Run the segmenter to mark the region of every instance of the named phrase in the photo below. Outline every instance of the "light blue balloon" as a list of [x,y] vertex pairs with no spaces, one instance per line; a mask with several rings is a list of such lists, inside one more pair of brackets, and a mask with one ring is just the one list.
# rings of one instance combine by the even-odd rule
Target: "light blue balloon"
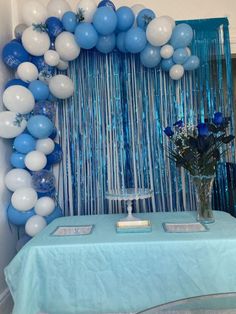
[[102,35],[108,35],[112,34],[115,30],[117,25],[117,18],[116,14],[112,8],[104,6],[103,6],[99,8],[98,8],[95,13],[93,17],[93,24],[97,32]]
[[175,63],[174,63],[172,58],[168,58],[170,59],[163,59],[161,62],[161,67],[163,71],[169,71],[171,68]]
[[125,39],[125,48],[126,48],[128,52],[134,53],[138,53],[142,51],[145,47],[147,42],[146,35],[145,31],[142,29],[138,27],[133,27],[135,28],[131,28],[126,34]]
[[159,64],[161,60],[160,49],[159,47],[155,47],[149,44],[148,43],[144,50],[140,53],[140,59],[142,64],[146,67],[151,68],[155,67]]
[[157,16],[155,14],[152,10],[148,9],[144,9],[140,11],[137,17],[137,23],[138,27],[142,28],[142,29],[146,30],[146,29],[148,25],[151,21],[153,19]]
[[193,55],[189,57],[188,57],[187,61],[183,64],[183,66],[186,71],[190,71],[194,70],[198,68],[200,64],[200,61],[198,57]]
[[11,155],[10,161],[12,166],[16,168],[24,169],[25,167],[25,165],[24,160],[26,155],[18,152],[13,152]]
[[77,25],[77,21],[76,14],[74,12],[70,11],[69,11],[65,13],[62,18],[62,23],[65,30],[69,32],[74,33],[75,30]]
[[172,45],[174,49],[187,47],[191,42],[193,38],[193,32],[192,27],[185,23],[183,23],[176,25],[173,31],[172,36],[170,40],[170,44]]
[[186,48],[179,48],[175,50],[173,56],[172,55],[173,61],[177,64],[182,64],[187,61],[188,57],[189,57],[188,52]]
[[117,17],[117,30],[121,31],[125,31],[132,27],[133,23],[134,23],[135,17],[133,11],[129,7],[123,6],[116,11]]
[[42,139],[43,138],[48,138],[51,134],[54,128],[53,124],[50,119],[43,115],[37,115],[30,118],[27,123],[27,128],[30,134],[34,136],[36,138]]
[[112,35],[103,36],[99,36],[98,41],[96,47],[97,50],[102,53],[106,54],[112,52],[116,45],[116,39],[115,34],[110,34]]
[[27,134],[23,133],[16,137],[13,143],[13,145],[14,149],[18,151],[19,153],[26,154],[34,150],[35,150],[36,144],[36,140],[29,134]]
[[81,23],[76,27],[75,32],[75,39],[79,46],[84,49],[90,49],[96,46],[98,39],[98,35],[95,29],[92,24],[88,23]]
[[39,80],[35,80],[30,83],[28,88],[32,93],[36,101],[43,100],[47,100],[49,96],[49,88],[46,84]]
[[117,35],[116,40],[116,46],[118,49],[120,51],[124,53],[127,53],[127,51],[125,47],[125,40],[126,32],[121,32]]
[[8,220],[11,221],[9,222],[18,226],[25,225],[25,224],[29,218],[35,215],[35,213],[34,209],[28,210],[30,211],[24,211],[26,212],[19,211],[12,206],[12,204],[10,204],[7,210],[7,212]]

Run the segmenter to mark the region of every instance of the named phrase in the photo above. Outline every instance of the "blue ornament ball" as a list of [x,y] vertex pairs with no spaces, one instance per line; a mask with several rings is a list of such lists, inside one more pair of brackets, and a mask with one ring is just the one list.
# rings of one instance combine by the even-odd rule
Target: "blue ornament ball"
[[98,36],[97,32],[92,24],[88,23],[81,23],[76,27],[75,32],[75,39],[77,43],[81,48],[86,49],[90,49],[96,46],[98,40]]
[[13,224],[19,226],[24,226],[28,219],[34,215],[35,215],[35,213],[34,209],[30,209],[32,210],[21,212],[23,211],[19,211],[12,206],[12,204],[10,204],[7,210],[7,215],[9,222]]
[[125,47],[129,53],[140,53],[145,47],[147,42],[146,35],[145,31],[139,27],[133,27],[126,33],[125,40]]
[[30,118],[27,123],[27,128],[30,134],[36,138],[42,139],[44,138],[48,138],[51,134],[53,130],[54,126],[50,119],[43,115],[35,115]]
[[77,25],[77,21],[76,14],[74,12],[70,11],[69,11],[65,13],[62,18],[62,23],[65,30],[69,32],[74,33]]
[[63,25],[61,21],[56,17],[49,17],[46,21],[45,23],[47,27],[48,31],[49,37],[54,40],[59,34],[63,32]]
[[24,160],[26,155],[18,152],[14,152],[11,154],[10,161],[12,166],[16,168],[24,169],[25,167],[25,165]]
[[28,53],[21,44],[20,42],[16,41],[11,41],[3,47],[2,54],[2,59],[4,63],[8,66],[13,69],[17,69],[17,68],[20,64],[24,62],[28,62],[30,60],[30,56]]
[[95,13],[93,17],[93,24],[97,32],[102,35],[108,35],[112,34],[115,30],[117,25],[117,17],[115,12],[110,8],[105,6],[101,6],[103,7],[98,8]]
[[112,52],[116,45],[116,39],[115,34],[110,34],[112,35],[103,36],[99,36],[98,41],[96,45],[96,49],[100,52],[106,54]]
[[46,193],[50,191],[54,190],[55,186],[55,178],[52,172],[48,170],[43,169],[43,170],[35,172],[33,172],[32,177],[32,183],[33,187],[37,192],[42,193]]
[[56,110],[55,105],[54,103],[47,100],[43,100],[45,101],[40,101],[36,103],[34,108],[33,110],[33,114],[36,115],[44,115],[50,119],[51,121],[55,121],[54,120],[56,114]]
[[36,141],[34,137],[29,134],[27,134],[23,133],[16,137],[13,143],[13,146],[16,151],[23,154],[26,154],[34,150],[35,150],[36,145]]

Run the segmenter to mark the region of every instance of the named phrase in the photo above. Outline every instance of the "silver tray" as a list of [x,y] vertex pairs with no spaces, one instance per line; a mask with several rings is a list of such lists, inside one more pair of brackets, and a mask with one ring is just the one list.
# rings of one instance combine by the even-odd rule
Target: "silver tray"
[[87,235],[91,234],[92,231],[94,227],[94,225],[74,225],[70,226],[59,226],[50,234],[53,236],[76,236]]
[[163,227],[166,232],[175,233],[185,233],[200,232],[204,232],[208,231],[208,229],[204,224],[197,222],[193,222],[195,223],[163,223]]

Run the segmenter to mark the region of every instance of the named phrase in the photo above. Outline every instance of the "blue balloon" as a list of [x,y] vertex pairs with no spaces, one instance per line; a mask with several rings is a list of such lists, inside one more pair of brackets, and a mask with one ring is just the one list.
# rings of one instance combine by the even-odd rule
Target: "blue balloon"
[[81,48],[86,49],[90,49],[96,46],[98,39],[98,35],[95,29],[92,24],[88,23],[81,23],[76,27],[75,34],[75,39],[77,43]]
[[174,63],[172,58],[168,58],[170,59],[163,59],[161,62],[161,67],[163,71],[169,71],[171,68],[175,63]]
[[47,27],[50,38],[54,40],[59,34],[63,32],[63,25],[61,21],[56,17],[49,17],[46,21],[45,23]]
[[37,192],[42,193],[46,193],[55,189],[55,178],[52,172],[48,170],[43,169],[43,170],[35,172],[33,172],[32,177],[32,183],[33,187]]
[[93,17],[93,24],[98,33],[102,35],[107,35],[111,34],[115,31],[117,24],[117,17],[114,11],[109,7],[103,6],[99,8],[98,8],[95,13]]
[[48,165],[52,165],[60,162],[62,159],[63,154],[61,146],[57,143],[55,143],[55,145],[54,149],[52,153],[46,156],[47,158],[47,163]]
[[20,79],[13,79],[9,80],[6,84],[4,89],[6,89],[11,86],[18,85],[28,88],[29,84],[28,83],[23,81]]
[[47,100],[45,101],[40,101],[36,103],[34,108],[33,110],[33,114],[36,115],[44,115],[50,119],[52,121],[54,120],[56,113],[56,111],[55,104]]
[[124,32],[120,32],[117,36],[116,41],[116,45],[119,51],[124,52],[122,53],[127,53],[127,51],[125,47],[125,39],[126,33]]
[[173,61],[177,64],[182,64],[186,62],[188,58],[189,57],[188,52],[186,48],[179,48],[175,50],[173,56],[172,55]]
[[104,53],[106,54],[112,52],[116,45],[116,39],[115,34],[110,34],[112,35],[103,36],[99,36],[98,41],[96,47],[96,48],[99,52]]
[[75,13],[71,11],[69,11],[65,13],[62,18],[62,23],[65,30],[69,32],[74,33],[75,30],[77,25],[77,18]]
[[43,72],[48,73],[52,75],[54,74],[55,70],[55,68],[45,63],[44,58],[43,56],[37,57],[38,56],[34,56],[31,58],[31,62],[37,67],[39,72]]
[[12,204],[10,204],[7,210],[7,214],[9,222],[18,226],[24,226],[28,219],[34,215],[35,215],[35,213],[34,209],[28,210],[30,211],[24,211],[26,212],[19,211],[12,206]]
[[28,88],[32,93],[36,101],[45,100],[49,97],[49,88],[46,84],[39,80],[35,80],[30,83]]
[[116,13],[117,15],[117,29],[120,31],[126,31],[133,26],[133,25],[135,18],[133,11],[129,7],[123,6],[119,8]]
[[49,137],[53,130],[54,126],[50,119],[43,115],[35,115],[30,118],[27,123],[27,128],[30,134],[37,138],[41,139]]
[[10,161],[12,166],[16,168],[24,169],[25,167],[24,158],[25,160],[25,154],[23,154],[18,152],[14,152],[11,154]]
[[51,139],[55,139],[57,135],[57,128],[54,126],[53,130],[50,136],[49,136]]
[[23,133],[16,137],[13,144],[14,149],[20,153],[25,154],[26,154],[34,150],[35,150],[36,144],[36,140],[29,134],[27,134]]
[[161,59],[160,51],[160,47],[155,47],[149,44],[148,43],[144,50],[140,53],[140,59],[142,64],[146,67],[151,68],[155,67],[160,63]]
[[54,220],[57,218],[59,218],[63,216],[63,214],[61,208],[58,206],[56,206],[54,210],[49,216],[45,216],[44,218],[46,219],[47,224],[49,224]]
[[38,198],[45,197],[45,196],[49,197],[53,197],[51,198],[55,197],[56,193],[56,189],[55,188],[47,192],[42,193],[44,192],[37,192],[38,196]]
[[106,6],[104,7],[108,7],[114,10],[115,12],[116,10],[116,8],[112,1],[108,0],[104,0],[102,1],[98,4],[98,8]]
[[138,27],[133,27],[135,28],[131,28],[126,34],[125,39],[125,48],[126,48],[128,52],[134,53],[138,53],[142,51],[145,47],[147,42],[146,35],[145,31],[142,29]]
[[173,30],[172,37],[171,35],[170,43],[173,47],[175,49],[180,48],[184,48],[188,46],[191,42],[193,38],[193,32],[192,27],[185,23],[181,23],[176,26],[175,27]]
[[183,64],[184,70],[189,71],[190,71],[194,70],[198,68],[200,64],[200,61],[198,57],[193,55],[191,56],[189,56],[186,62]]
[[144,9],[140,11],[137,17],[137,26],[145,30],[146,30],[147,27],[151,20],[153,20],[156,16],[154,12],[152,10],[148,9]]
[[17,69],[17,68],[21,63],[26,62],[30,60],[30,56],[28,53],[21,44],[20,42],[16,41],[12,41],[7,44],[4,47],[2,51],[2,58],[4,63],[8,66],[13,69]]

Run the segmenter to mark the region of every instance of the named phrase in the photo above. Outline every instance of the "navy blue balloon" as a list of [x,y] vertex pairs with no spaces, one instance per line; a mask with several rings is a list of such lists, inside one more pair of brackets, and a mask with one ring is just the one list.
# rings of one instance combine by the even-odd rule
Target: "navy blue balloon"
[[172,58],[168,58],[170,59],[163,59],[161,62],[161,66],[162,70],[168,72],[175,63],[174,63]]
[[36,103],[34,108],[33,111],[34,115],[44,115],[50,119],[52,122],[54,119],[56,114],[56,110],[55,105],[54,103],[47,100],[45,101],[40,101]]
[[175,27],[173,30],[172,37],[171,35],[170,43],[173,47],[174,49],[187,47],[191,42],[193,38],[193,31],[190,25],[189,25],[185,23],[181,23],[176,26]]
[[23,133],[16,137],[13,144],[14,149],[20,153],[25,154],[26,154],[34,150],[35,150],[36,145],[36,141],[34,137],[33,137],[29,134],[27,134]]
[[146,30],[147,27],[151,20],[155,18],[156,16],[154,12],[152,10],[148,9],[144,9],[140,11],[137,17],[137,26],[145,30]]
[[117,30],[122,31],[126,31],[133,26],[134,20],[135,20],[135,16],[131,8],[125,6],[121,6],[116,12],[117,16]]
[[128,52],[134,53],[138,53],[142,51],[145,47],[147,42],[146,35],[145,31],[142,29],[138,27],[133,27],[126,33],[125,40],[125,48],[126,48]]
[[115,34],[110,34],[112,35],[103,36],[99,36],[98,41],[96,45],[96,49],[100,52],[106,54],[112,52],[116,45],[116,39]]
[[17,69],[17,68],[21,63],[26,62],[30,60],[30,56],[28,53],[21,44],[20,42],[16,41],[12,41],[7,44],[4,47],[2,51],[2,58],[4,63],[8,66],[13,69]]
[[151,68],[155,67],[160,63],[161,59],[160,51],[160,47],[155,47],[149,44],[148,43],[144,50],[140,53],[140,59],[142,64],[146,67]]
[[35,115],[30,118],[27,123],[27,128],[30,134],[34,136],[36,138],[42,139],[44,138],[48,138],[51,134],[53,130],[54,126],[50,119],[43,115]]
[[49,17],[46,21],[45,23],[47,27],[48,31],[48,33],[51,39],[55,39],[59,34],[63,32],[63,25],[61,21],[56,17]]
[[116,8],[112,1],[108,0],[104,0],[102,1],[98,4],[98,8],[106,6],[104,7],[108,7],[114,10],[115,12]]
[[92,24],[88,23],[81,23],[76,27],[75,32],[75,39],[77,43],[81,48],[86,49],[90,49],[96,46],[98,40],[98,36],[97,32]]
[[57,143],[55,143],[55,145],[54,149],[52,153],[46,156],[47,158],[47,164],[50,165],[56,164],[60,162],[62,160],[63,152],[61,146]]
[[200,64],[200,61],[198,57],[193,55],[194,56],[189,56],[186,62],[183,64],[184,70],[189,71],[190,71],[194,70],[198,68]]
[[120,51],[124,53],[127,53],[127,51],[125,47],[125,38],[126,34],[125,32],[121,32],[117,35],[116,40],[116,46],[118,49]]
[[173,56],[172,55],[173,61],[177,64],[182,64],[186,62],[189,56],[188,52],[186,48],[179,48],[175,50]]
[[98,33],[102,35],[107,35],[111,34],[115,31],[117,24],[117,17],[115,13],[111,8],[105,6],[101,6],[103,7],[98,8],[95,13],[93,17],[93,24]]
[[48,85],[39,80],[35,80],[30,83],[28,88],[32,93],[36,101],[44,100],[48,100],[47,99],[49,95],[49,89]]
[[43,192],[37,192],[38,196],[38,198],[44,197],[48,196],[46,197],[53,197],[51,198],[55,197],[56,193],[56,189],[55,188],[47,192],[41,193]]
[[75,30],[77,25],[77,18],[75,13],[71,11],[69,11],[65,13],[62,18],[62,23],[65,30],[69,32],[74,33]]
[[44,193],[51,191],[55,188],[55,178],[52,172],[48,170],[40,170],[42,171],[33,172],[32,177],[32,183],[33,187],[37,192]]
[[22,226],[25,225],[25,224],[29,218],[35,215],[35,213],[34,209],[30,209],[32,210],[21,212],[23,211],[19,211],[12,206],[12,204],[10,204],[7,210],[7,215],[9,222],[13,224],[18,226]]
[[12,166],[16,168],[24,169],[25,167],[24,158],[25,160],[25,154],[23,154],[18,152],[14,152],[11,154],[10,161]]
[[37,67],[39,72],[43,72],[41,71],[47,72],[51,74],[54,74],[55,70],[55,68],[45,63],[44,58],[43,56],[38,56],[40,57],[34,56],[31,58],[31,62]]
[[50,136],[49,137],[49,138],[54,139],[56,138],[57,134],[57,128],[54,126],[53,130]]
[[45,216],[44,218],[45,218],[48,225],[50,223],[57,218],[59,218],[63,216],[63,214],[61,208],[58,206],[56,206],[54,210],[49,216]]
[[18,85],[28,88],[29,84],[28,83],[23,81],[20,79],[13,79],[9,80],[6,84],[4,89],[6,89],[11,86]]

